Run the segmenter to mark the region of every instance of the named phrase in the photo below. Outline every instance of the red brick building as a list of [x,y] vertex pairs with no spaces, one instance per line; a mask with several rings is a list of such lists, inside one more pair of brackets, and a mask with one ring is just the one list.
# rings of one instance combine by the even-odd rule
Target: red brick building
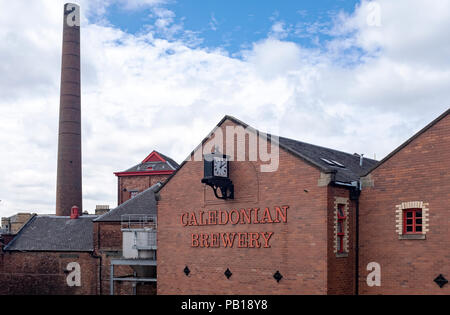
[[[270,146],[265,143],[266,135],[227,115],[173,174],[119,174],[119,193],[143,189],[133,199],[123,194],[124,201],[116,208],[101,216],[33,216],[20,230],[12,240],[5,241],[0,256],[0,294],[138,294],[180,294],[449,294],[448,235],[447,205],[450,201],[450,109],[379,162],[351,154],[281,137],[270,136]],[[123,228],[123,216],[157,216],[158,256],[132,257],[124,253],[125,233],[138,235],[142,229]],[[146,163],[176,165],[170,159],[154,151],[144,162],[135,167],[133,172],[149,173]],[[223,191],[206,180],[209,164],[214,166],[214,174],[225,170],[227,187]],[[228,128],[233,131],[231,143],[219,142],[220,135],[228,134]],[[145,189],[158,175],[169,179]],[[216,159],[218,151],[229,155],[229,163]],[[215,158],[208,164],[202,155],[215,152]],[[276,158],[276,167],[272,173],[264,169]]]
[[[156,282],[146,282],[150,276],[156,279],[156,258],[135,259],[128,266],[123,251],[124,247],[123,236],[124,231],[122,223],[124,216],[129,218],[128,222],[141,221],[143,217],[156,217],[156,199],[154,191],[162,184],[157,179],[165,180],[173,172],[172,168],[179,165],[171,159],[154,151],[140,164],[134,167],[133,172],[118,173],[120,186],[129,189],[136,188],[138,194],[124,201],[117,207],[100,216],[94,215],[59,216],[34,215],[11,240],[5,234],[0,240],[1,247],[0,256],[0,294],[48,294],[52,295],[59,294],[106,295],[112,292],[117,295],[156,294]],[[81,273],[79,282],[69,284],[67,279],[77,270]],[[137,282],[136,279],[143,270],[152,272],[144,272],[145,279]],[[111,268],[114,263],[120,264],[114,267],[114,281],[111,281]],[[140,230],[127,228],[129,233]],[[151,188],[145,186],[155,182]],[[147,169],[153,165],[153,172]]]
[[[271,137],[271,144],[279,144],[279,154],[278,169],[274,172],[261,171],[267,163],[261,158],[253,159],[250,145],[256,138],[259,145],[264,145],[264,135],[232,117],[226,116],[213,131],[192,153],[175,174],[162,187],[158,204],[158,294],[354,294],[356,289],[355,248],[355,212],[359,177],[375,165],[376,161],[364,159],[358,156],[289,139]],[[231,147],[236,149],[229,155],[224,143],[218,145],[219,152],[224,152],[233,160],[229,162],[229,178],[234,186],[234,199],[218,199],[209,186],[201,183],[206,162],[194,158],[212,152],[211,148],[218,143],[218,134],[227,134],[228,128],[247,131],[244,137],[232,136]],[[239,160],[239,148],[245,148],[245,160]]]
[[171,175],[172,175],[179,166],[174,160],[156,151],[153,151],[140,163],[122,172],[113,173],[118,177],[118,205],[119,205],[159,182],[163,182]]
[[93,225],[92,220],[95,216],[84,216],[73,218],[62,216],[43,216],[35,215],[18,233],[12,241],[4,247],[0,256],[0,294],[62,295],[76,294],[89,295],[98,294],[98,279],[99,275],[98,260],[93,254],[93,236],[92,231]]
[[[448,248],[450,248],[449,228],[450,178],[450,110],[447,111],[391,153],[372,169],[362,180],[363,187],[360,198],[360,294],[450,294],[450,285],[445,285],[445,280],[450,280],[450,269]],[[379,285],[368,286],[366,277],[373,268],[367,266],[371,263],[377,263],[380,269]],[[438,286],[441,279],[443,287]]]

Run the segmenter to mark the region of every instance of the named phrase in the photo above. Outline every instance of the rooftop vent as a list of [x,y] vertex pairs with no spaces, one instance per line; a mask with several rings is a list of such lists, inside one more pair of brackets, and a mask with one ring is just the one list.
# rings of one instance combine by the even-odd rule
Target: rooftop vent
[[332,166],[335,166],[335,164],[331,161],[327,159],[323,158],[321,158],[321,160],[328,164]]
[[339,167],[344,168],[346,167],[342,164],[334,160],[331,161]]
[[325,158],[321,158],[321,160],[328,164],[328,165],[342,168],[346,168],[344,167],[346,166],[334,160],[330,160]]

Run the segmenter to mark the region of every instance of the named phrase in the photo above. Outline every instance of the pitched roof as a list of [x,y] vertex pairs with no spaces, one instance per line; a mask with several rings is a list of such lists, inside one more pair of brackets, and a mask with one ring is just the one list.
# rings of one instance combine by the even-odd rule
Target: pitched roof
[[36,215],[25,225],[11,242],[5,247],[4,251],[48,251],[81,252],[88,252],[93,251],[93,220],[97,216],[91,215],[85,215],[81,216],[77,219],[72,219],[66,216],[42,216]]
[[368,170],[363,176],[366,176],[383,164],[408,145],[417,138],[428,130],[435,125],[440,121],[450,114],[450,108],[449,108],[442,114],[410,138],[398,147],[378,163]]
[[339,151],[286,138],[280,136],[279,141],[280,145],[291,150],[295,154],[302,158],[314,163],[326,171],[336,173],[334,181],[338,182],[349,183],[353,181],[358,181],[361,175],[378,163],[376,160],[365,158],[364,157],[362,166],[360,166],[360,156]]
[[[278,140],[280,147],[300,158],[311,165],[326,173],[335,173],[334,182],[350,183],[359,180],[360,176],[365,173],[371,168],[379,162],[372,159],[364,158],[362,167],[360,167],[360,156],[310,144],[282,137],[279,137]],[[217,128],[221,126],[227,119],[260,135],[265,135],[269,138],[271,135],[259,131],[255,129],[247,124],[232,116],[226,115],[208,135],[202,140],[201,144],[192,151],[189,156],[179,167],[161,186],[158,190],[162,189],[177,173],[184,165],[199,147],[207,141]],[[342,167],[332,162],[337,162],[345,167]],[[329,160],[333,166],[322,159]]]
[[114,173],[119,176],[121,173],[152,172],[172,172],[176,170],[179,166],[177,162],[163,154],[157,151],[153,151],[149,156],[140,163],[130,168],[123,172]]
[[149,188],[123,203],[114,209],[95,219],[94,222],[120,222],[123,215],[157,215],[157,205],[155,196],[155,192],[162,184],[158,183]]

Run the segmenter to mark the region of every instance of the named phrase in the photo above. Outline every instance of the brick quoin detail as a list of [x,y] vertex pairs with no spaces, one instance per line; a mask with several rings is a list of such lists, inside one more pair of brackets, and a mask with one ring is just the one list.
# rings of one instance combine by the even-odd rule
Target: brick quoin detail
[[349,199],[347,198],[339,197],[335,197],[334,206],[334,253],[337,254],[338,242],[337,232],[338,230],[338,207],[340,204],[344,205],[345,216],[346,218],[344,228],[345,234],[343,242],[344,252],[344,253],[348,253],[349,251],[349,225],[348,223],[350,219],[349,216]]

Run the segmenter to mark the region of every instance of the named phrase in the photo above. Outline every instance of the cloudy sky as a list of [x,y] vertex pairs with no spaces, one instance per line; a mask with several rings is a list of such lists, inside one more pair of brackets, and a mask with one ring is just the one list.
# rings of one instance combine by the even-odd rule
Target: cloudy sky
[[[181,162],[225,114],[232,115],[259,129],[307,142],[380,159],[450,107],[450,0],[311,1],[203,0],[79,0],[82,10],[82,103],[84,208],[92,212],[96,204],[116,205],[116,179],[112,172],[122,171],[138,163],[155,149]],[[20,212],[54,213],[55,197],[63,0],[0,0],[0,206],[0,217]]]

